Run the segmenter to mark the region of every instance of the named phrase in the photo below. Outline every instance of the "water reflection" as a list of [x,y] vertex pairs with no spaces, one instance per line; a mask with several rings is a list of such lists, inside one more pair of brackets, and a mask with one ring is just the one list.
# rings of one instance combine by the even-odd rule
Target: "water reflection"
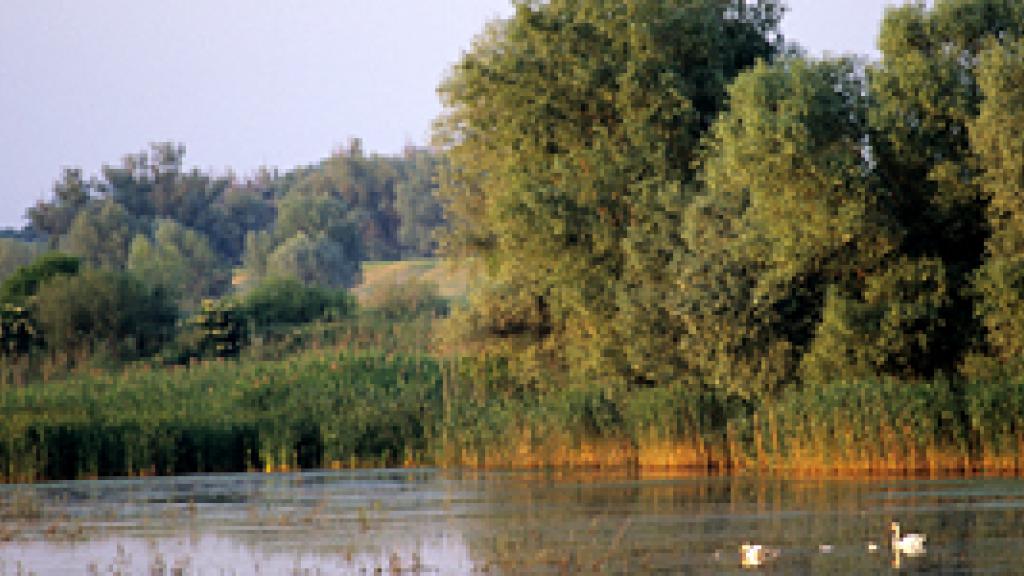
[[473,562],[464,541],[457,535],[441,535],[428,540],[391,541],[384,546],[355,550],[342,546],[336,552],[303,550],[300,546],[290,550],[256,546],[238,539],[209,533],[182,537],[140,538],[127,536],[99,538],[80,543],[33,541],[0,549],[0,574],[335,574],[430,574],[474,574]]
[[[0,486],[0,575],[32,571],[41,574],[91,573],[244,574],[305,572],[327,574],[391,573],[492,574],[679,574],[807,573],[824,574],[875,573],[897,569],[902,573],[1018,573],[1017,550],[1024,549],[1024,483],[1016,480],[796,480],[777,478],[527,472],[491,473],[392,470],[268,475],[255,474],[74,482],[32,486]],[[928,536],[925,554],[895,556],[889,532],[892,521]],[[757,545],[773,552],[753,569],[743,568],[742,544]]]

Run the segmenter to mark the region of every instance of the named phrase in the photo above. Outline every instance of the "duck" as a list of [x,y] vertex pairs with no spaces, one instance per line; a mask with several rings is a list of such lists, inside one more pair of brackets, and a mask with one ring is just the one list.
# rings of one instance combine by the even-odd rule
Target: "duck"
[[775,558],[779,555],[779,551],[759,544],[743,544],[740,549],[741,563],[742,567],[755,567],[763,565],[766,561]]
[[892,547],[894,551],[910,556],[925,554],[925,547],[926,535],[913,533],[900,536],[901,535],[899,522],[891,522],[892,538]]

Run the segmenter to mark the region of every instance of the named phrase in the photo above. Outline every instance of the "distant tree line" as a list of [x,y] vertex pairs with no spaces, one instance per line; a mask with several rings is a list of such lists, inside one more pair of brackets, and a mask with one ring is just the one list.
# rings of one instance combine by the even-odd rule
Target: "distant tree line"
[[[435,249],[434,232],[443,223],[440,205],[434,196],[439,159],[427,149],[409,148],[400,156],[366,155],[357,139],[346,148],[317,164],[285,172],[263,170],[246,179],[184,168],[185,147],[170,143],[153,144],[149,151],[125,156],[120,164],[104,166],[99,176],[86,178],[80,169],[66,169],[54,186],[53,197],[28,209],[26,228],[2,231],[0,241],[0,304],[29,311],[33,323],[52,349],[82,349],[86,336],[90,341],[129,342],[131,350],[120,350],[118,356],[149,355],[170,337],[176,321],[200,311],[203,299],[229,298],[234,306],[243,306],[249,292],[262,301],[273,300],[268,291],[292,292],[281,300],[284,309],[303,308],[303,321],[320,302],[322,308],[350,307],[349,300],[335,296],[359,281],[362,262],[367,259],[396,259],[432,255]],[[282,315],[281,311],[261,311],[260,321]],[[284,302],[288,298],[304,298],[302,305]],[[58,328],[58,318],[68,319]]]
[[[324,271],[311,270],[317,260],[354,269],[362,259],[391,260],[434,254],[433,231],[443,224],[442,210],[434,195],[438,157],[426,149],[409,148],[400,156],[366,155],[357,139],[349,147],[313,166],[301,167],[285,173],[265,169],[243,181],[232,175],[217,176],[184,167],[185,147],[175,143],[154,144],[149,151],[125,156],[119,165],[104,165],[100,177],[86,178],[80,168],[66,169],[53,188],[53,197],[28,209],[26,228],[0,230],[0,281],[44,249],[57,249],[83,258],[88,265],[123,270],[145,261],[151,269],[165,267],[164,277],[188,262],[212,274],[194,290],[196,299],[225,291],[230,269],[246,263],[257,275],[271,269],[324,280]],[[333,273],[329,283],[343,285],[354,279],[352,270]]]

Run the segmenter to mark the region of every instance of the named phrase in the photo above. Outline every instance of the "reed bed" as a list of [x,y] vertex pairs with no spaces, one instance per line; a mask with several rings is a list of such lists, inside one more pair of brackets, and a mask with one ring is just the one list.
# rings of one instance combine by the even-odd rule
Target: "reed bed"
[[117,373],[82,375],[61,383],[0,389],[0,476],[9,481],[124,475],[306,468],[358,461],[389,465],[423,458],[433,431],[423,423],[432,422],[440,371],[434,359],[369,353],[330,353],[316,351],[289,360],[244,363],[223,361],[163,369],[136,366]]
[[0,480],[14,482],[109,476],[368,466],[458,466],[474,468],[541,467],[749,470],[815,475],[865,475],[974,473],[1017,474],[1024,473],[1024,377],[1010,375],[986,379],[885,380],[837,381],[790,389],[775,399],[760,401],[735,397],[695,383],[639,390],[599,384],[542,391],[517,386],[501,363],[468,358],[448,359],[411,351],[415,346],[371,330],[331,336],[342,342],[271,360],[212,361],[167,367],[139,364],[116,370],[77,372],[65,380],[0,387]]

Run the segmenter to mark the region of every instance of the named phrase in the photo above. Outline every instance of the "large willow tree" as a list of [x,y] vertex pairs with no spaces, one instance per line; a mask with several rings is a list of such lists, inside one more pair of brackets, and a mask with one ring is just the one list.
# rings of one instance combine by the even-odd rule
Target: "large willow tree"
[[522,378],[536,383],[611,382],[647,386],[680,377],[686,368],[676,353],[684,328],[669,315],[665,298],[679,288],[666,271],[683,242],[680,219],[695,190],[695,160],[702,135],[724,106],[727,85],[741,70],[773,55],[779,8],[774,1],[714,0],[553,0],[518,3],[513,17],[490,25],[440,88],[447,111],[437,125],[437,143],[448,151],[440,190],[452,228],[444,243],[449,256],[468,257],[479,267],[479,288],[454,323],[463,344],[472,343],[510,359]]
[[937,0],[931,8],[921,2],[887,10],[879,37],[882,60],[864,66],[855,61],[813,61],[792,53],[779,57],[772,42],[778,14],[776,5],[704,0],[619,2],[556,0],[519,4],[515,17],[491,26],[442,87],[449,111],[438,124],[438,138],[450,154],[442,188],[453,228],[446,242],[450,255],[475,257],[483,284],[456,322],[464,338],[513,360],[520,374],[537,380],[655,385],[689,379],[752,399],[794,384],[885,376],[913,380],[958,371],[974,350],[1009,359],[1024,352],[1024,241],[1021,148],[1021,50],[1024,4],[1005,0]]
[[[689,249],[678,253],[670,269],[679,287],[670,298],[674,304],[672,320],[687,328],[679,352],[691,371],[707,382],[747,397],[771,391],[795,379],[804,354],[814,354],[823,310],[834,300],[860,297],[866,279],[879,271],[894,249],[896,232],[880,207],[864,147],[867,108],[864,87],[853,61],[811,62],[792,56],[771,65],[760,65],[740,75],[730,89],[730,107],[711,128],[701,169],[705,193],[693,203],[683,223]],[[822,351],[824,357],[842,362],[842,348]]]

